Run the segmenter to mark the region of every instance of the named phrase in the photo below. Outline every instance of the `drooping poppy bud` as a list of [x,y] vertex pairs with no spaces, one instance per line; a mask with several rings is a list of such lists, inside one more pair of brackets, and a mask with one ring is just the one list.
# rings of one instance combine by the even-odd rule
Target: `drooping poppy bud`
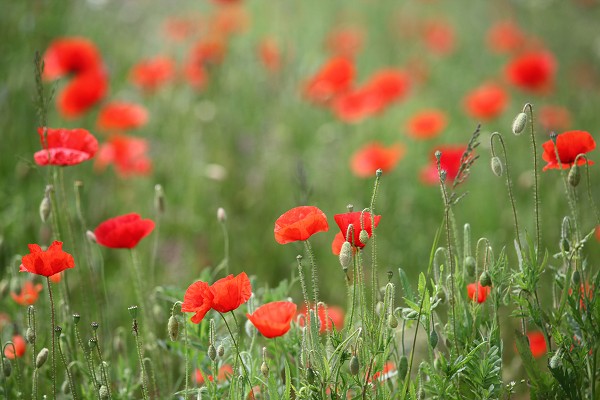
[[523,112],[520,112],[515,118],[513,122],[512,127],[513,134],[518,135],[520,135],[524,129],[527,122],[527,114]]

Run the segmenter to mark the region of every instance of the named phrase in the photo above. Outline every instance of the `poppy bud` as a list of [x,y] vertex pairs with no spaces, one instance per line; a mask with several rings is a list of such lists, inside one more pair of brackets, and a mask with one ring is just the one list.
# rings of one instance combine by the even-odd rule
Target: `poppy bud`
[[220,223],[225,223],[227,219],[227,215],[225,209],[220,207],[217,211],[217,218]]
[[420,400],[424,400],[426,398],[425,395],[425,391],[423,387],[420,387],[417,394],[417,399]]
[[39,212],[42,223],[46,223],[49,218],[51,214],[51,201],[49,197],[45,196],[44,197],[41,202],[39,208]]
[[367,231],[363,229],[362,229],[359,234],[359,240],[361,243],[366,245],[369,239],[369,236]]
[[38,368],[38,369],[42,367],[46,361],[48,357],[49,351],[47,348],[43,348],[38,354],[36,358],[36,368]]
[[76,326],[79,323],[80,319],[80,314],[76,313],[72,315],[73,321]]
[[560,242],[560,246],[561,250],[565,252],[569,252],[570,248],[569,242],[566,238],[562,238]]
[[3,362],[3,366],[4,376],[8,378],[9,377],[10,377],[12,370],[12,365],[10,361],[6,358],[4,358],[2,362]]
[[316,378],[314,370],[310,367],[308,367],[307,370],[307,379],[308,381],[311,385],[315,383]]
[[357,356],[355,355],[353,355],[350,360],[349,365],[350,372],[353,376],[354,375],[358,374],[359,370],[359,361]]
[[435,329],[433,329],[429,337],[429,344],[434,350],[438,343],[438,335]]
[[581,281],[581,279],[580,274],[578,270],[575,270],[572,276],[572,280],[575,285],[580,285]]
[[523,112],[520,112],[515,118],[513,122],[512,127],[513,134],[518,135],[520,135],[524,129],[527,122],[527,114]]
[[26,339],[28,343],[32,344],[36,343],[35,342],[36,337],[35,332],[32,328],[28,328],[26,331]]
[[491,167],[492,171],[496,176],[501,177],[503,174],[503,166],[502,162],[499,157],[495,156],[494,155],[491,159]]
[[475,258],[471,256],[467,256],[464,261],[465,265],[466,268],[469,275],[473,275],[475,272],[476,263]]
[[488,271],[483,271],[483,273],[481,274],[479,279],[480,283],[483,287],[487,287],[492,286],[492,281],[491,276]]
[[217,347],[217,355],[222,358],[224,356],[225,350],[224,346],[222,344]]
[[551,358],[549,362],[549,366],[553,369],[554,369],[558,368],[562,366],[561,350],[559,349]]
[[376,305],[375,312],[376,310],[377,315],[382,315],[384,311],[384,303],[381,301],[379,301]]
[[178,322],[176,317],[172,315],[171,316],[168,321],[168,327],[167,325],[168,331],[169,336],[171,340],[172,341],[176,341],[178,337],[179,327],[179,322]]
[[347,271],[351,263],[353,258],[353,254],[350,242],[346,241],[342,244],[342,246],[339,255],[339,260],[342,267],[344,271]]
[[409,308],[404,308],[402,311],[403,317],[404,319],[409,320],[416,320],[418,316],[418,312]]
[[164,192],[162,187],[160,184],[156,184],[155,187],[154,205],[155,211],[159,214],[163,214],[165,210],[165,205]]
[[97,243],[97,240],[95,235],[93,231],[87,230],[86,232],[86,236],[88,240],[92,243]]
[[266,362],[264,360],[261,365],[261,372],[265,378],[268,378],[269,374],[269,368]]
[[99,395],[100,399],[104,400],[109,398],[109,394],[108,389],[106,385],[101,385],[99,389]]
[[402,355],[399,361],[398,370],[399,378],[404,379],[408,370],[408,360],[406,356]]
[[215,345],[210,344],[208,348],[207,355],[208,353],[209,358],[213,361],[215,361],[217,356],[216,349],[214,346]]
[[389,317],[388,320],[388,324],[389,328],[393,329],[397,328],[398,324],[398,321],[392,312]]
[[447,296],[445,291],[441,286],[437,291],[435,296],[442,304],[446,302]]
[[577,164],[573,164],[573,165],[570,169],[568,176],[568,181],[570,185],[574,187],[578,186],[579,182],[580,182],[581,176],[579,169],[579,167]]

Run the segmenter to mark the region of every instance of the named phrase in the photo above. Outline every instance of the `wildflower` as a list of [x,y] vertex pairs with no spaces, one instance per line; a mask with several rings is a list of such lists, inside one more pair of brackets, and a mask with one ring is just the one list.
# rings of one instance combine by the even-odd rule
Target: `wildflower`
[[114,248],[134,248],[139,242],[143,238],[150,234],[153,230],[155,226],[154,222],[149,219],[142,219],[140,215],[136,213],[131,213],[112,218],[105,221],[98,225],[94,232],[97,242],[105,247]]
[[540,107],[538,111],[538,120],[543,128],[548,131],[561,131],[569,129],[571,125],[571,113],[565,107],[553,105],[546,105]]
[[[371,219],[371,214],[368,212],[350,212],[342,214],[336,214],[334,218],[344,236],[347,235],[348,227],[352,223],[354,235],[351,243],[354,247],[364,248],[365,244],[360,241],[359,237],[360,235],[360,231],[364,229],[367,233],[369,238],[372,236]],[[376,228],[380,221],[381,217],[380,215],[374,215],[374,224]],[[361,222],[361,214],[362,216],[362,225]]]
[[12,336],[12,340],[14,347],[10,345],[5,347],[4,356],[9,359],[13,359],[22,357],[25,353],[26,349],[26,342],[23,336],[17,334]]
[[38,132],[43,149],[34,154],[35,163],[41,166],[51,165],[64,166],[76,165],[93,157],[98,149],[98,143],[95,137],[91,133],[84,129],[79,128],[75,129],[66,129],[62,128],[56,129],[39,127]]
[[229,6],[227,7],[220,7],[212,17],[210,21],[210,31],[213,35],[222,37],[224,38],[235,33],[241,33],[247,30],[250,22],[248,14],[245,8],[241,6]]
[[300,206],[292,209],[283,214],[276,220],[274,230],[275,240],[281,244],[285,244],[297,241],[302,241],[306,240],[311,236],[316,233],[324,231],[328,231],[329,228],[326,216],[321,210],[313,206]]
[[349,89],[355,74],[355,68],[353,63],[348,59],[340,57],[336,57],[329,60],[306,84],[304,90],[305,96],[310,100],[316,103],[326,103],[336,96],[347,91]]
[[350,164],[353,173],[359,177],[373,177],[378,169],[380,169],[385,172],[392,170],[397,164],[403,156],[405,152],[403,144],[397,143],[387,148],[377,142],[373,142],[364,146],[353,154]]
[[423,38],[428,49],[433,53],[440,56],[448,55],[454,51],[455,47],[455,34],[454,27],[447,21],[440,19],[434,19],[426,22],[423,34]]
[[545,354],[547,349],[546,344],[545,338],[542,332],[536,331],[531,331],[527,333],[527,337],[529,342],[529,346],[532,354],[535,358],[539,358]]
[[99,113],[97,121],[97,126],[99,130],[108,131],[124,131],[139,128],[145,125],[148,120],[148,112],[145,107],[134,103],[119,101],[114,101],[103,106]]
[[556,71],[556,61],[554,55],[548,51],[540,50],[526,52],[514,58],[505,66],[505,74],[509,82],[515,86],[525,91],[534,92],[544,92],[551,88]]
[[165,56],[157,56],[157,57],[143,60],[132,67],[129,78],[132,83],[142,89],[149,92],[156,90],[168,82],[174,77],[175,67],[174,61],[170,58]]
[[39,245],[35,244],[29,244],[28,246],[31,253],[22,257],[22,263],[20,266],[20,272],[27,272],[48,277],[75,266],[72,255],[63,251],[62,248],[63,243],[55,240],[46,251],[43,251]]
[[213,298],[212,308],[220,313],[224,313],[235,310],[242,304],[248,301],[248,300],[252,294],[252,290],[250,282],[246,273],[244,271],[235,277],[230,275],[215,282],[210,288]]
[[[596,144],[592,136],[587,131],[567,131],[556,136],[556,150],[554,141],[550,140],[542,144],[544,151],[542,157],[547,163],[542,170],[555,169],[566,169],[571,167],[575,162],[577,155],[587,153],[595,149]],[[588,161],[584,158],[578,159],[578,165],[588,164],[592,165],[594,161]],[[560,161],[560,165],[556,155],[557,151]]]
[[[335,255],[339,256],[342,248],[343,243],[346,241],[345,234],[341,232],[338,232],[335,236],[331,246],[332,252]],[[353,248],[353,253],[355,250],[355,248]]]
[[[451,146],[443,146],[438,148],[437,150],[441,151],[440,165],[442,170],[446,172],[446,180],[454,180],[458,173],[460,166],[462,156],[466,148],[461,145],[453,145]],[[437,160],[435,156],[435,150],[431,156],[431,163],[421,171],[421,179],[425,184],[434,185],[439,183],[439,178],[437,166]]]
[[416,139],[429,139],[437,136],[447,127],[447,116],[443,111],[435,109],[429,109],[427,110],[423,110],[415,114],[407,121],[406,128],[409,135]]
[[410,88],[410,79],[408,73],[400,69],[386,68],[375,72],[365,84],[366,90],[373,93],[376,97],[380,99],[380,105],[381,109],[387,106],[391,103],[399,100],[403,98],[407,95]]
[[57,102],[57,107],[61,115],[66,118],[76,118],[81,116],[97,103],[104,98],[108,90],[108,82],[107,73],[101,68],[84,72],[76,75],[58,95]]
[[212,302],[214,296],[210,290],[210,286],[206,282],[198,281],[188,287],[184,295],[184,300],[181,306],[182,312],[195,312],[191,319],[192,322],[197,324],[201,322],[205,315],[212,307]]
[[39,296],[39,292],[43,289],[43,284],[34,284],[32,281],[28,280],[24,282],[24,283],[19,294],[11,292],[11,296],[16,303],[23,306],[30,305],[34,304],[37,300]]
[[95,164],[95,168],[102,171],[108,164],[113,163],[117,172],[120,176],[125,178],[134,175],[146,175],[150,173],[152,168],[151,160],[147,156],[148,146],[148,142],[144,139],[136,137],[117,134],[111,136],[108,141],[101,145]]
[[258,52],[259,58],[262,64],[266,70],[272,73],[276,73],[280,70],[282,61],[281,60],[281,54],[279,46],[276,40],[272,37],[267,37],[260,41],[258,48]]
[[221,36],[210,36],[198,41],[192,48],[190,54],[190,60],[205,66],[208,65],[215,65],[223,63],[227,50],[226,43]]
[[100,68],[102,63],[101,55],[93,42],[86,38],[82,37],[66,37],[53,40],[43,56],[44,62],[43,78],[53,80],[69,74],[80,74]]
[[208,77],[204,66],[202,62],[193,56],[190,57],[184,66],[184,72],[183,70],[184,77],[191,87],[197,90],[202,90],[205,86],[207,82]]
[[464,103],[465,110],[467,114],[474,118],[486,121],[491,120],[502,114],[506,108],[509,98],[507,93],[500,85],[489,82],[481,85],[470,92],[465,96]]
[[199,21],[196,21],[192,18],[184,16],[179,17],[170,17],[165,21],[163,25],[163,29],[166,35],[171,41],[176,42],[180,42],[184,41],[189,38],[197,32],[197,26]]
[[[591,301],[594,293],[594,286],[589,284],[590,283],[586,282],[580,284],[580,307],[583,311],[584,310],[586,309],[585,302],[587,301]],[[572,296],[573,290],[574,289],[570,288],[568,292],[570,296],[571,294]]]
[[509,53],[514,52],[522,48],[525,43],[525,35],[517,24],[511,20],[497,21],[488,31],[486,38],[487,44],[491,51],[495,53]]
[[329,52],[335,55],[345,57],[353,57],[362,49],[364,41],[364,31],[356,27],[347,27],[343,28],[339,28],[332,31],[328,34],[326,41],[326,47]]
[[467,292],[468,298],[479,303],[485,302],[491,290],[491,287],[482,286],[481,282],[472,283],[467,285]]
[[399,373],[398,372],[394,363],[389,361],[387,362],[386,362],[381,371],[378,371],[373,374],[372,378],[369,379],[369,382],[376,381],[382,382],[387,380],[397,375]]
[[[233,369],[230,364],[225,364],[219,368],[217,376],[217,382],[224,382],[233,376]],[[198,385],[201,385],[205,383],[205,379],[204,374],[200,369],[196,369],[194,373],[194,377]],[[215,381],[213,375],[207,375],[207,379],[211,382]]]
[[253,314],[246,314],[247,317],[263,336],[267,338],[272,338],[281,336],[288,332],[290,328],[290,324],[296,312],[297,306],[293,303],[285,301],[277,301],[275,302],[268,303],[257,308]]
[[[345,314],[343,309],[337,306],[319,305],[318,309],[319,327],[319,333],[324,333],[327,331],[331,331],[334,326],[337,331],[342,329],[344,325],[344,316]],[[303,309],[296,315],[305,317],[305,319],[299,319],[299,326],[305,326],[304,320],[310,321],[310,314],[304,306]]]

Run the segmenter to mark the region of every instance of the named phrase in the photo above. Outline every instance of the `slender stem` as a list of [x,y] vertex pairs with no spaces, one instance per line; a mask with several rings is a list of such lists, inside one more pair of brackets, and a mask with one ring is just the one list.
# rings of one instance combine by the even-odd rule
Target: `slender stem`
[[[536,252],[539,256],[541,249],[541,230],[540,226],[539,205],[539,191],[538,187],[539,173],[538,169],[537,148],[535,137],[533,115],[533,106],[529,103],[527,103],[524,108],[529,108],[530,120],[531,144],[532,145],[534,166],[534,207],[536,227]],[[507,172],[508,175],[508,169]]]
[[225,264],[225,271],[226,275],[229,275],[229,259],[230,253],[229,236],[227,228],[225,222],[220,223],[224,238],[224,252],[225,258],[224,256]]
[[309,299],[306,285],[302,268],[302,256],[298,255],[296,259],[297,259],[298,268],[299,274],[299,278],[301,286],[301,288],[306,309],[306,314],[310,310]]
[[[232,339],[234,346],[236,350],[236,354],[237,358],[241,364],[244,372],[245,378],[251,389],[252,394],[252,398],[254,398],[254,391],[253,391],[249,376],[249,371],[248,371],[244,362],[241,357],[240,350],[237,342],[229,326],[223,313],[219,313],[221,316],[230,335]],[[231,311],[232,316],[233,315],[233,311]]]
[[98,389],[98,385],[93,365],[93,361],[90,358],[90,354],[85,347],[79,332],[78,325],[75,323],[74,327],[76,339],[84,354],[92,380],[94,390],[97,394],[99,399]]
[[[375,315],[375,311],[377,288],[378,286],[376,282],[377,280],[377,259],[375,216],[375,212],[374,208],[377,197],[380,180],[382,174],[382,170],[377,170],[376,177],[373,189],[370,205],[370,212],[371,232],[372,258],[372,266],[371,264],[372,272],[372,287],[372,315]],[[362,223],[362,217],[361,220]]]
[[74,400],[78,398],[76,390],[74,385],[73,378],[66,360],[66,358],[62,350],[60,343],[60,334],[57,340],[57,345],[59,354],[62,361],[66,370],[67,378],[70,390]]
[[110,399],[112,398],[110,390],[110,384],[104,363],[98,340],[97,334],[94,330],[93,337],[95,340],[95,345],[99,362],[100,362],[100,367],[102,378],[108,390],[108,398]]
[[133,321],[133,331],[136,344],[136,348],[141,370],[142,390],[142,394],[144,399],[149,399],[148,390],[146,379],[146,374],[145,365],[143,359],[142,349],[141,342],[139,335],[137,320],[135,318]]
[[36,348],[36,329],[35,312],[35,308],[32,304],[28,308],[28,327],[32,330],[34,335],[34,339],[32,343],[32,364],[34,367],[33,381],[32,394],[32,399],[37,399],[37,374],[36,359],[37,355]]
[[47,277],[47,284],[48,290],[51,309],[51,354],[52,376],[52,398],[56,400],[56,371],[55,348],[55,314],[53,297],[52,292],[51,283],[49,277]]
[[313,287],[314,301],[315,313],[318,319],[318,293],[319,295],[318,282],[317,269],[312,248],[309,241],[305,240],[304,242],[311,266],[312,280]]

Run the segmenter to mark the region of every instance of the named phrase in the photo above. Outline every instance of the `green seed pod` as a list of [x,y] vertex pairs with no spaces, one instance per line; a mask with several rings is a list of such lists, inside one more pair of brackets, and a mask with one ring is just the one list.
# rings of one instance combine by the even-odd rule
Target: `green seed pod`
[[502,162],[499,157],[495,156],[491,158],[491,167],[492,171],[496,176],[501,177],[503,174],[503,166]]
[[520,112],[515,118],[513,122],[512,127],[513,134],[518,135],[520,135],[523,131],[527,122],[527,114],[523,112]]
[[359,234],[359,240],[362,244],[366,245],[367,244],[369,240],[369,236],[367,231],[363,229],[362,229]]
[[80,319],[80,314],[76,313],[72,315],[73,321],[76,326],[79,323]]
[[214,345],[210,344],[208,348],[207,354],[212,361],[215,361],[217,356],[216,347],[215,349]]
[[357,356],[355,355],[353,355],[350,360],[349,363],[349,369],[351,374],[353,375],[357,375],[359,371],[359,361]]
[[313,369],[310,367],[308,367],[307,370],[307,378],[308,382],[312,385],[315,383],[316,379],[315,373]]
[[33,344],[35,343],[36,336],[34,331],[32,328],[28,328],[26,331],[26,339],[28,343]]
[[100,399],[104,400],[109,398],[109,394],[108,389],[106,385],[101,385],[99,389],[99,395]]
[[392,329],[396,329],[398,325],[398,321],[394,314],[392,312],[388,318],[388,327]]
[[217,355],[222,358],[224,356],[225,350],[224,346],[222,344],[217,347]]
[[12,365],[10,361],[6,358],[4,358],[2,362],[3,362],[3,366],[4,376],[8,378],[9,377],[10,377],[12,370]]
[[467,273],[472,276],[475,272],[476,264],[475,258],[472,256],[467,256],[464,261],[466,269],[467,269]]
[[265,378],[268,378],[269,374],[269,368],[266,362],[264,360],[261,365],[261,372]]
[[493,286],[492,285],[492,279],[490,273],[486,270],[481,274],[479,280],[481,285],[485,287]]
[[177,341],[179,330],[179,323],[176,317],[172,315],[171,316],[168,321],[168,325],[167,325],[169,337],[171,341]]
[[51,202],[49,197],[45,196],[44,197],[41,202],[39,208],[39,212],[42,223],[46,223],[49,218],[51,214]]
[[438,343],[438,335],[435,329],[433,329],[429,337],[429,343],[432,348],[435,349]]
[[568,176],[568,181],[570,185],[574,187],[578,186],[579,183],[581,179],[580,168],[577,164],[573,164],[573,165],[570,169]]
[[49,350],[47,348],[43,348],[38,354],[36,358],[36,368],[40,368],[43,366],[47,359],[49,354]]
[[407,320],[413,320],[417,319],[418,315],[418,312],[409,308],[405,308],[402,312],[403,318]]
[[352,262],[353,256],[352,246],[351,246],[350,242],[346,241],[342,244],[342,245],[339,256],[339,260],[342,267],[344,271],[347,271],[350,266]]
[[580,285],[581,281],[580,272],[577,270],[575,270],[572,276],[572,281],[576,286]]
[[399,377],[400,379],[404,379],[408,370],[408,359],[406,355],[402,355],[399,361],[398,370]]

